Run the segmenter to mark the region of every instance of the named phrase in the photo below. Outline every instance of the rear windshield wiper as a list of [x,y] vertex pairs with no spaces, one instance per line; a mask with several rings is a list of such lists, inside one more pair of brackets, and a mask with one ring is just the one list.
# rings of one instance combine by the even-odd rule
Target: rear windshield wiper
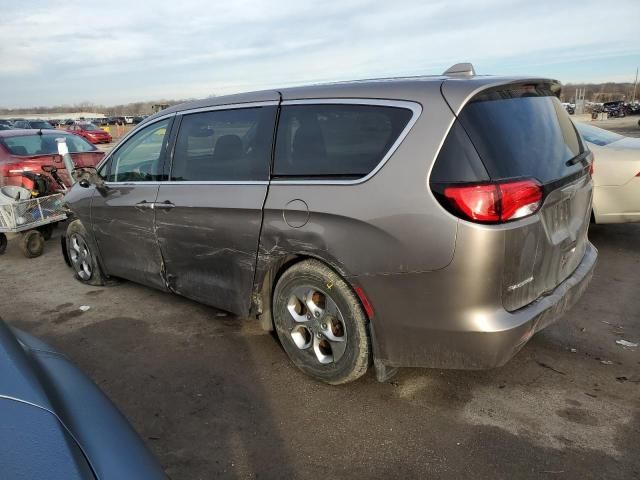
[[576,164],[580,162],[588,157],[589,151],[585,151],[576,156],[569,160],[564,164],[567,166],[571,166]]

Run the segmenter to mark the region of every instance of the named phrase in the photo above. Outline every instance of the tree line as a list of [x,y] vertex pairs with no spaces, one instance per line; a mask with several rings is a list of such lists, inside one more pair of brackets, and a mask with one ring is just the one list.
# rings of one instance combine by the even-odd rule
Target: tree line
[[123,104],[107,106],[90,102],[82,102],[74,104],[57,105],[49,107],[43,107],[15,108],[11,109],[7,108],[0,108],[0,114],[6,115],[35,114],[60,113],[85,112],[100,113],[110,116],[116,116],[125,115],[136,116],[145,115],[153,113],[152,105],[161,104],[167,104],[170,106],[188,101],[189,100],[168,100],[165,99],[161,100],[142,102],[134,102]]

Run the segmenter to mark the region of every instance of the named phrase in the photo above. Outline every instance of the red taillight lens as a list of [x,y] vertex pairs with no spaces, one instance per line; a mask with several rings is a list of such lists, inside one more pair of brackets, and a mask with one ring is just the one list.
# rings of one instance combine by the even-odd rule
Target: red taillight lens
[[445,197],[450,200],[455,207],[469,219],[484,222],[496,222],[500,220],[499,205],[499,191],[497,185],[491,184],[486,185],[460,186],[454,186],[445,188],[444,193]]
[[500,184],[501,198],[501,220],[506,221],[521,218],[533,214],[539,209],[542,199],[542,189],[539,184],[531,180],[525,180],[516,182]]
[[482,223],[493,223],[504,222],[525,217],[534,213],[539,209],[542,202],[543,193],[540,185],[531,179],[521,181],[476,185],[452,186],[444,188],[444,195],[450,203],[452,207],[466,219]]

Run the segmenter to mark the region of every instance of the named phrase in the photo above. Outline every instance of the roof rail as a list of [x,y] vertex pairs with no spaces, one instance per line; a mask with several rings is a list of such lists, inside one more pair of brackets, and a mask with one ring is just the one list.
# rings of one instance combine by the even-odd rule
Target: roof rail
[[446,70],[443,74],[445,76],[474,76],[476,75],[474,67],[471,63],[466,62],[464,63],[458,63],[452,66]]

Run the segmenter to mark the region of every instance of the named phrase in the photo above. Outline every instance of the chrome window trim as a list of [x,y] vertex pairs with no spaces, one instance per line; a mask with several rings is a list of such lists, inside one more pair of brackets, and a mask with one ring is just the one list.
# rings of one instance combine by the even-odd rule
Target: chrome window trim
[[272,179],[270,183],[280,185],[355,185],[363,183],[367,181],[377,174],[384,166],[399,147],[413,127],[422,113],[423,109],[421,104],[413,101],[357,98],[325,98],[321,99],[310,99],[286,100],[281,103],[281,106],[296,105],[331,104],[367,105],[376,106],[385,106],[408,109],[412,111],[412,116],[396,140],[373,170],[364,177],[352,180],[317,180],[313,179],[295,180],[288,180]]
[[[96,172],[114,155],[116,151],[120,149],[123,144],[132,136],[138,131],[139,127],[145,128],[154,124],[172,117],[176,116],[175,112],[166,114],[152,120],[153,121],[138,124],[138,126],[134,127],[131,131],[121,138],[111,151],[106,154],[100,162],[95,166]],[[147,183],[145,182],[139,182],[142,183]]]
[[[398,137],[381,160],[371,172],[362,178],[351,180],[316,180],[312,179],[298,180],[286,180],[272,179],[268,181],[167,181],[115,182],[104,182],[108,186],[163,185],[267,185],[271,184],[284,185],[354,185],[366,182],[375,175],[387,162],[399,147],[414,126],[423,111],[422,105],[413,101],[357,98],[319,98],[317,99],[304,99],[279,101],[266,101],[231,104],[210,106],[175,112],[161,116],[148,123],[144,123],[145,127],[166,119],[170,117],[212,111],[259,107],[264,106],[276,106],[322,104],[342,104],[384,106],[408,109],[412,111],[412,116]],[[115,152],[137,129],[134,129],[119,141],[117,146],[104,158],[96,168],[99,169]]]
[[170,181],[141,181],[119,182],[103,182],[108,186],[126,186],[149,185],[160,185],[164,186],[169,185],[265,185],[263,186],[269,185],[269,181]]
[[187,115],[195,113],[201,113],[210,111],[227,110],[232,110],[246,108],[251,108],[269,106],[277,106],[281,103],[277,100],[267,100],[269,101],[249,102],[233,104],[218,105],[202,107],[186,110],[176,112],[177,115]]

